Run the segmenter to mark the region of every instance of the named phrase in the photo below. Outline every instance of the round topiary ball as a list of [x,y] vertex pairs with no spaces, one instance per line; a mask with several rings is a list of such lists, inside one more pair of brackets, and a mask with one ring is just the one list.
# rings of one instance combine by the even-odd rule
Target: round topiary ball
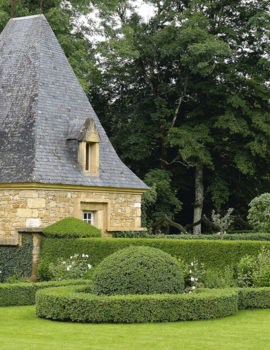
[[97,267],[93,276],[93,293],[99,295],[116,295],[139,294],[161,294],[166,293],[175,294],[182,293],[184,289],[184,281],[183,272],[176,259],[170,255],[161,250],[154,248],[142,246],[132,246],[118,251],[104,259]]

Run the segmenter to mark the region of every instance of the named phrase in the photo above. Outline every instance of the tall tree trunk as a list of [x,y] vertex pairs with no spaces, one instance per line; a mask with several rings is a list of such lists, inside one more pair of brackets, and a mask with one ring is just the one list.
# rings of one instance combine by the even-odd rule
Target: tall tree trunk
[[161,152],[160,165],[161,169],[166,169],[168,164],[168,152],[167,141],[168,133],[166,128],[163,122],[161,122],[160,129],[160,136],[161,148]]
[[[195,170],[195,199],[194,210],[193,223],[195,223],[201,220],[202,216],[203,204],[204,196],[203,175],[203,165],[201,164],[197,164]],[[201,234],[201,224],[199,224],[195,226],[193,228],[193,234]]]

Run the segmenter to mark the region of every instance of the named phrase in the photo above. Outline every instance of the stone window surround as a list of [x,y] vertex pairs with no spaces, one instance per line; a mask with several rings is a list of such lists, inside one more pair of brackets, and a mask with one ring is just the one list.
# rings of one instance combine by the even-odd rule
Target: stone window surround
[[75,217],[80,218],[82,217],[84,211],[85,212],[93,212],[95,213],[94,217],[94,221],[93,225],[100,229],[104,232],[106,231],[110,231],[110,219],[109,221],[110,215],[109,216],[110,210],[110,202],[109,200],[107,201],[95,199],[91,201],[86,199],[87,200],[78,199],[75,206],[74,211]]

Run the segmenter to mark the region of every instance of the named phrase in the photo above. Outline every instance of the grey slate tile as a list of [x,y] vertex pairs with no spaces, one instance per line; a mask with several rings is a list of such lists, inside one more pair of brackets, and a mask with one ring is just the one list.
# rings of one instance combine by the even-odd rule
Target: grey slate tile
[[[11,19],[0,36],[0,183],[29,182],[35,182],[51,184],[66,184],[92,186],[147,189],[147,187],[119,158],[112,146],[100,122],[87,98],[45,17],[41,15]],[[79,169],[76,158],[76,147],[70,145],[67,139],[71,133],[76,134],[75,128],[83,126],[85,119],[90,117],[94,120],[100,136],[100,176],[86,176]]]

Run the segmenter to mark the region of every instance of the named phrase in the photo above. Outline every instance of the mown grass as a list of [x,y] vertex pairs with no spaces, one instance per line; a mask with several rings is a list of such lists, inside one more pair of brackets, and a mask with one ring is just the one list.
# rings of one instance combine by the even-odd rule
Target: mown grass
[[270,310],[262,310],[242,311],[233,316],[218,320],[185,322],[125,325],[101,324],[75,324],[38,319],[35,314],[35,306],[25,306],[21,307],[0,307],[0,350],[114,350],[241,350],[264,350],[270,348]]

